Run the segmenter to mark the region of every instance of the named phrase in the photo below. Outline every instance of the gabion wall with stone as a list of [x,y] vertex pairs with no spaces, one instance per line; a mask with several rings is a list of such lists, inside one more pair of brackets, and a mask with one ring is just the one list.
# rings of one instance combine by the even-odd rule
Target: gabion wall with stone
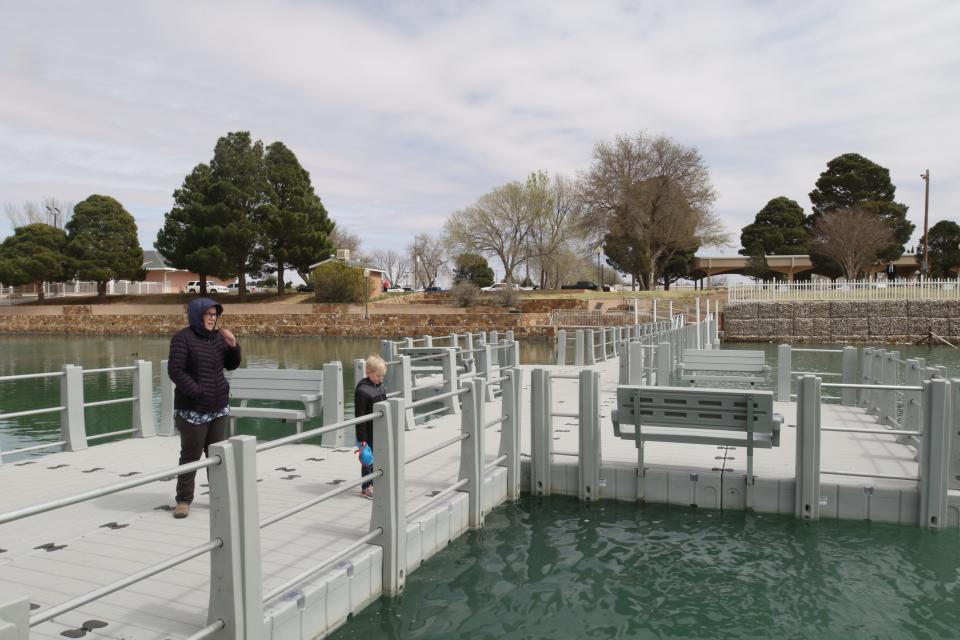
[[723,323],[724,339],[730,341],[846,342],[857,343],[881,342],[894,343],[914,343],[929,336],[931,332],[952,342],[960,341],[960,301],[927,300],[923,301],[838,301],[824,302],[810,301],[743,303],[728,304],[723,310]]

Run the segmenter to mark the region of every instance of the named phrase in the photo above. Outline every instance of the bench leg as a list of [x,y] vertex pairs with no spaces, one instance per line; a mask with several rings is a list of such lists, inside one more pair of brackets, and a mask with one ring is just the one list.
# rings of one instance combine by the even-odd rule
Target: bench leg
[[229,436],[231,437],[235,435],[237,422],[237,418],[234,416],[229,416],[229,422],[228,420],[229,428]]
[[643,441],[638,439],[637,444],[638,457],[637,476],[637,502],[640,503],[645,501],[645,477],[644,454]]
[[303,420],[297,420],[296,423],[296,433],[299,434],[303,432],[304,422]]

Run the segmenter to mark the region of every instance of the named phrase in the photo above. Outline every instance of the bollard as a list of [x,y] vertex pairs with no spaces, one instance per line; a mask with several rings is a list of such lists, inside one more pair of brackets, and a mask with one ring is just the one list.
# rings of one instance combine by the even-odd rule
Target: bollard
[[579,500],[592,502],[600,499],[601,436],[600,425],[599,371],[593,370],[582,370],[579,376]]
[[577,329],[575,336],[575,361],[574,363],[576,367],[584,366],[585,337],[583,329]]
[[156,435],[153,412],[152,362],[144,360],[136,360],[133,380],[133,395],[135,399],[132,405],[132,423],[135,437],[151,437]]
[[670,386],[672,379],[672,365],[671,346],[669,342],[661,342],[656,349],[657,386]]
[[245,637],[249,639],[264,637],[261,555],[259,516],[259,504],[257,484],[257,466],[256,437],[248,435],[233,436],[228,441],[231,448],[234,462],[238,500],[239,555],[242,568],[242,577],[239,591],[239,595],[244,616],[243,622]]
[[484,387],[488,386],[483,379],[473,379],[462,382],[470,391],[464,395],[461,417],[461,430],[467,437],[461,441],[460,462],[458,478],[469,480],[462,490],[468,493],[468,525],[471,530],[483,527],[484,513],[483,509],[484,459],[483,439],[484,435]]
[[951,433],[953,426],[951,412],[951,383],[943,379],[935,379],[923,383],[923,435],[919,454],[920,482],[920,525],[935,529],[940,529],[946,526],[947,503],[949,483],[948,476],[950,467]]
[[211,541],[221,540],[221,544],[210,552],[209,567],[210,581],[207,623],[213,623],[219,619],[223,621],[224,626],[210,637],[217,638],[243,639],[246,626],[241,598],[244,570],[241,552],[242,545],[240,529],[238,489],[233,447],[229,442],[220,442],[209,445],[209,459],[220,458],[220,463],[207,468],[209,488],[209,536]]
[[160,410],[158,430],[158,434],[162,436],[171,436],[175,435],[174,421],[174,385],[169,377],[167,369],[168,360],[160,360]]
[[[344,421],[344,389],[342,364],[339,360],[323,364],[322,393],[322,424],[326,426]],[[322,434],[321,439],[321,445],[331,447],[351,446],[355,440],[352,428],[343,428],[335,431]]]
[[801,378],[798,385],[797,412],[796,456],[795,469],[796,476],[795,487],[795,514],[797,518],[815,520],[819,519],[820,501],[820,451],[821,433],[820,429],[821,395],[821,380],[815,376],[806,375]]
[[790,344],[779,344],[778,349],[777,389],[776,400],[779,402],[790,402],[792,359],[792,349]]
[[533,369],[531,379],[531,483],[530,494],[537,496],[551,496],[551,473],[553,444],[552,435],[552,394],[550,372],[544,369]]
[[556,359],[555,364],[562,366],[566,364],[566,343],[567,337],[565,329],[560,329],[557,331],[556,352]]
[[501,425],[501,431],[498,457],[507,456],[506,460],[499,464],[507,469],[507,498],[512,501],[518,500],[520,496],[520,473],[521,469],[520,460],[521,447],[520,443],[521,423],[521,409],[522,369],[509,369],[504,372],[506,379],[502,385],[502,415],[506,418]]
[[400,595],[405,585],[406,569],[406,533],[407,525],[405,491],[405,453],[403,428],[401,424],[406,409],[403,399],[395,398],[374,404],[374,411],[383,414],[373,422],[374,439],[373,448],[375,470],[383,472],[376,482],[376,490],[371,511],[370,530],[382,529],[381,534],[370,542],[380,546],[383,552],[382,569],[382,588],[385,595],[392,596]]
[[[852,384],[856,383],[857,377],[857,348],[852,346],[844,346],[842,356],[842,382],[845,384]],[[842,389],[841,393],[842,403],[845,406],[856,406],[856,389]]]
[[585,332],[585,360],[584,364],[588,366],[596,364],[596,354],[595,331],[591,329]]
[[60,413],[60,423],[61,439],[65,441],[64,451],[75,451],[87,449],[84,409],[84,396],[82,367],[68,364],[62,367],[63,374],[60,387],[60,405],[64,407]]

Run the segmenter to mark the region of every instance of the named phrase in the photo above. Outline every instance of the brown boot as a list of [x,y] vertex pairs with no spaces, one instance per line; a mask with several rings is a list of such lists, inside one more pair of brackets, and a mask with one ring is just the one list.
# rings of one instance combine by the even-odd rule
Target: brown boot
[[183,502],[178,502],[174,510],[173,515],[174,518],[179,519],[186,518],[189,514],[189,510],[190,506],[189,503]]

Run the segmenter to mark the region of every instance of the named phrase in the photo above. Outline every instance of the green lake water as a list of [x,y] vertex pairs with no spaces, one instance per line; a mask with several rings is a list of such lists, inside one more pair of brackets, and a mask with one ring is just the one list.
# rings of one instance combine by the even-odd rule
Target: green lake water
[[833,521],[805,522],[790,517],[611,502],[584,504],[571,498],[523,498],[516,504],[501,506],[486,516],[484,529],[465,534],[409,575],[403,596],[375,602],[330,636],[331,640],[490,640],[627,638],[634,639],[940,639],[960,637],[960,548],[956,531],[931,532],[911,527],[860,522]]

